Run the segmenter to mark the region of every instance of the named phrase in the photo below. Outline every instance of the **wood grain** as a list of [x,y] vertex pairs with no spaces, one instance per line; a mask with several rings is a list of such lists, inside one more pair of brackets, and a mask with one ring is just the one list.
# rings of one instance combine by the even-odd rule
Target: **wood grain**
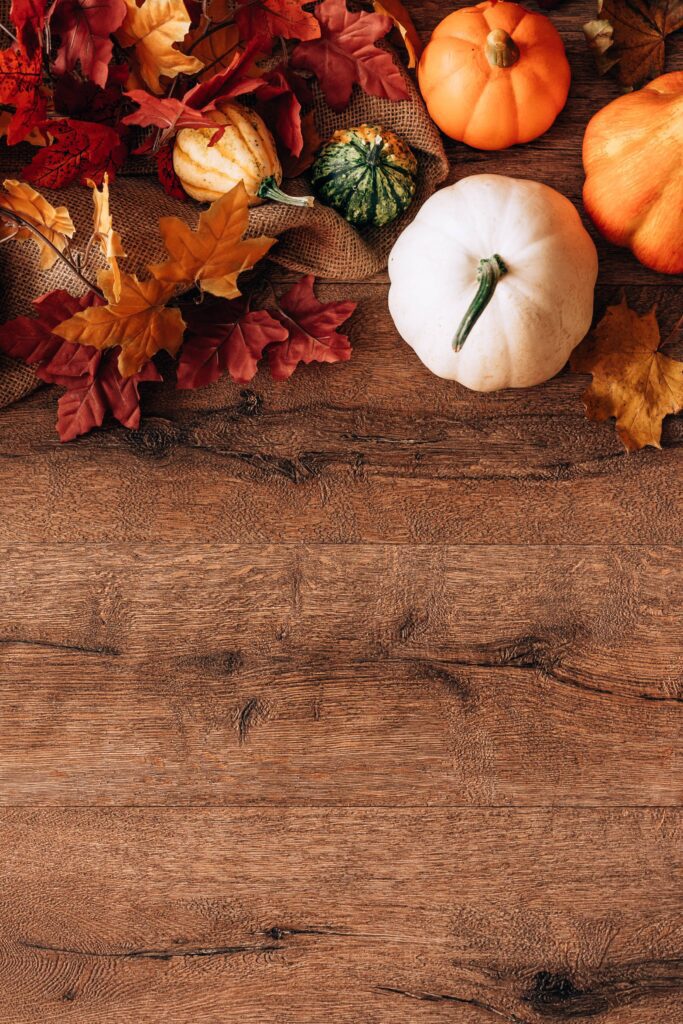
[[38,566],[24,549],[0,551],[5,573],[0,583],[0,802],[7,804],[277,803],[395,805],[414,804],[675,804],[681,782],[675,771],[683,687],[680,639],[683,629],[683,556],[680,549],[354,547],[171,547],[43,548]]

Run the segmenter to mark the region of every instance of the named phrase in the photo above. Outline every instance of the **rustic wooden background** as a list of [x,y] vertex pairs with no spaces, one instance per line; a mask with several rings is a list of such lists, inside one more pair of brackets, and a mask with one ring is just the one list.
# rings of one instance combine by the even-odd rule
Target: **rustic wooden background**
[[[683,419],[667,422],[664,451],[626,456],[609,424],[589,424],[580,405],[585,380],[567,374],[535,391],[479,396],[431,377],[391,328],[382,278],[321,286],[323,297],[358,297],[352,364],[300,370],[286,387],[260,376],[249,389],[222,384],[194,394],[148,391],[146,420],[136,434],[115,429],[63,447],[53,434],[54,395],[46,390],[0,414],[0,1020],[5,1024],[420,1024],[597,1020],[606,1024],[674,1024],[682,1019],[677,754],[683,655]],[[614,83],[597,81],[579,29],[594,8],[581,0],[553,12],[575,68],[570,104],[545,139],[495,156],[450,145],[454,179],[480,170],[535,176],[581,202],[581,134],[590,115],[618,93]],[[681,280],[658,277],[603,243],[598,313],[625,288],[630,301],[644,311],[657,301],[665,330],[681,312]],[[425,35],[452,6],[435,0],[411,7]]]

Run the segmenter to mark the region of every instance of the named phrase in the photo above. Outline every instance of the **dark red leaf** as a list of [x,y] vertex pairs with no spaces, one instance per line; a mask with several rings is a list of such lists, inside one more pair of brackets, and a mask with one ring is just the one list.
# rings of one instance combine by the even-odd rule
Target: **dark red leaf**
[[309,0],[239,0],[235,18],[242,39],[257,40],[268,45],[278,36],[291,39],[306,40],[317,39],[320,35],[320,27],[313,15],[301,9]]
[[123,87],[128,77],[129,69],[124,65],[110,65],[107,83],[104,89],[90,81],[85,82],[71,74],[61,76],[56,79],[54,89],[54,103],[56,111],[74,119],[106,124],[112,127],[120,120],[121,107],[123,100]]
[[248,311],[243,301],[218,300],[214,302],[206,300],[200,305],[183,310],[188,329],[178,365],[177,384],[179,389],[192,389],[205,386],[220,378],[226,371],[235,383],[249,383],[257,372],[258,363],[266,346],[274,342],[284,342],[289,331],[266,311]]
[[57,0],[51,20],[51,31],[60,41],[53,67],[58,75],[72,72],[79,63],[84,76],[104,89],[107,82],[109,65],[113,51],[113,42],[111,36],[123,23],[127,10],[125,0]]
[[288,70],[283,64],[266,73],[256,95],[261,104],[260,109],[267,123],[277,138],[293,157],[300,157],[305,141],[302,130],[302,105],[312,103],[312,94],[307,82],[299,75]]
[[323,304],[316,299],[313,287],[315,279],[312,275],[308,275],[295,284],[279,301],[279,308],[271,313],[287,330],[288,336],[286,341],[269,346],[267,354],[272,375],[276,380],[283,381],[289,379],[301,362],[308,364],[312,362],[334,363],[351,359],[352,350],[348,337],[339,333],[335,330],[348,319],[358,307],[356,302],[334,302]]
[[244,51],[235,53],[229,65],[222,71],[205,81],[198,84],[187,92],[183,98],[184,103],[196,110],[203,110],[221,100],[226,100],[256,91],[260,85],[262,79],[246,74],[252,67],[259,48],[257,40],[250,40]]
[[169,196],[183,201],[187,200],[188,197],[183,188],[173,166],[173,143],[168,143],[160,148],[156,154],[157,170],[159,180],[164,190]]
[[76,181],[85,183],[88,178],[100,185],[106,172],[112,182],[127,156],[127,148],[119,132],[103,124],[84,122],[71,119],[62,119],[47,123],[46,128],[55,139],[51,145],[38,151],[31,162],[22,172],[23,178],[38,187],[57,189]]
[[[64,290],[56,290],[33,300],[33,304],[37,317],[22,316],[0,326],[0,351],[11,357],[32,366],[39,364],[49,365],[55,360],[55,372],[58,376],[59,354],[67,343],[52,333],[52,328],[84,309],[102,302],[93,291],[79,298],[74,297]],[[42,377],[49,383],[56,382],[48,377]],[[75,349],[82,346],[70,346]]]
[[214,108],[213,103],[203,110],[198,110],[190,106],[182,99],[157,97],[143,90],[133,90],[125,95],[139,106],[137,110],[123,118],[123,123],[145,127],[158,127],[168,134],[185,128],[218,127],[208,116],[208,112]]
[[374,44],[392,30],[392,22],[388,17],[377,14],[353,13],[348,11],[345,0],[324,0],[315,10],[315,15],[321,25],[322,35],[320,39],[302,42],[294,50],[291,63],[294,68],[311,71],[317,76],[326,99],[334,111],[341,112],[348,106],[355,82],[368,94],[396,101],[408,99],[408,92],[403,77],[388,51],[377,48]]
[[34,128],[45,120],[47,104],[41,88],[43,75],[41,52],[37,50],[31,58],[15,47],[0,51],[0,103],[15,107],[15,114],[8,128],[7,142],[11,145],[23,141]]
[[[96,370],[91,378],[85,377],[71,385],[58,402],[57,429],[61,440],[65,443],[102,425],[108,413],[126,428],[135,429],[139,426],[141,417],[139,384],[148,381],[159,381],[163,379],[152,361],[147,362],[138,373],[126,378],[121,377],[117,365],[119,349],[115,348],[104,352],[95,351],[99,357]],[[84,346],[71,346],[78,349]]]
[[42,47],[42,34],[45,26],[46,16],[47,0],[12,0],[10,11],[10,18],[16,28],[18,41],[28,57],[33,57]]

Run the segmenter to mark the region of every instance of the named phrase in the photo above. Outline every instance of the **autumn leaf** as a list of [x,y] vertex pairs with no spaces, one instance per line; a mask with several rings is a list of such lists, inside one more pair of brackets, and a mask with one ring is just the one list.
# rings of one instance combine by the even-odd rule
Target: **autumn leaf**
[[661,447],[662,422],[665,417],[683,410],[683,363],[662,355],[660,333],[654,309],[642,316],[630,309],[624,296],[619,305],[608,308],[604,318],[572,356],[571,367],[577,373],[591,373],[594,379],[583,397],[590,420],[602,421],[611,417],[616,418],[617,432],[627,450],[632,451],[648,446]]
[[91,352],[96,355],[92,370],[72,379],[68,384],[66,393],[59,399],[57,427],[61,442],[66,442],[102,426],[108,414],[128,429],[138,429],[141,417],[139,385],[144,382],[160,382],[163,378],[152,361],[146,362],[138,372],[123,378],[117,366],[117,349],[107,352],[100,352],[88,346],[73,345],[64,341],[63,345],[83,352],[82,361],[88,361]]
[[45,26],[47,9],[46,0],[12,0],[10,11],[10,18],[17,31],[17,36],[20,46],[28,57],[32,57],[41,49],[42,35]]
[[127,11],[124,22],[117,34],[117,39],[124,48],[134,47],[141,76],[146,85],[156,94],[161,94],[163,90],[160,81],[161,77],[174,78],[181,74],[194,75],[204,67],[200,60],[179,50],[175,45],[182,43],[191,26],[190,18],[182,0],[145,0],[139,8],[135,0],[125,0]]
[[[196,110],[191,107],[182,99],[157,97],[143,90],[133,90],[125,94],[139,106],[137,110],[123,118],[124,124],[148,127],[154,126],[162,130],[166,136],[185,128],[219,127],[208,116],[212,108],[208,111]],[[141,147],[137,152],[144,151],[150,147],[146,145]]]
[[403,77],[388,51],[377,48],[374,44],[392,29],[391,18],[378,14],[352,13],[347,9],[345,0],[324,0],[314,11],[321,26],[322,38],[300,43],[292,53],[291,67],[313,72],[317,76],[328,104],[337,112],[343,111],[349,103],[355,82],[368,94],[396,101],[408,99],[408,93]]
[[254,64],[258,45],[252,40],[243,50],[235,52],[223,70],[212,75],[210,79],[200,82],[186,93],[183,99],[188,106],[198,110],[202,109],[206,110],[210,104],[215,105],[219,101],[229,100],[253,92],[261,86],[261,78],[254,74]]
[[[69,360],[62,351],[66,342],[52,333],[54,328],[77,313],[96,304],[101,303],[101,299],[93,291],[82,297],[74,297],[64,290],[56,290],[33,300],[32,305],[37,313],[37,317],[21,316],[0,326],[0,350],[10,357],[37,368],[40,363],[42,379],[49,383],[60,383],[63,377],[73,376],[68,367]],[[80,353],[67,352],[66,356],[72,358]]]
[[119,302],[121,295],[121,274],[117,259],[125,257],[120,234],[113,229],[113,220],[110,212],[109,201],[109,176],[105,174],[101,192],[92,180],[86,181],[93,191],[93,231],[92,240],[98,243],[112,273],[112,293],[115,300]]
[[313,97],[307,82],[300,76],[288,70],[283,64],[266,72],[256,94],[260,104],[259,110],[275,137],[292,156],[297,158],[301,155],[304,145],[304,139],[302,125],[302,105],[311,105]]
[[389,17],[402,36],[409,58],[409,68],[415,68],[424,47],[410,15],[401,0],[373,0],[373,6],[376,12]]
[[[55,250],[62,252],[67,248],[68,240],[74,236],[75,229],[67,208],[63,206],[55,208],[42,196],[27,184],[7,178],[4,182],[5,193],[0,193],[0,238],[14,237],[18,240],[35,242],[40,250],[41,256],[39,265],[41,270],[49,270],[59,257]],[[3,210],[13,213],[34,226],[39,232],[42,238],[24,226],[13,227],[11,218],[2,219]]]
[[122,25],[127,12],[125,0],[57,0],[50,22],[51,33],[60,40],[53,66],[56,75],[73,72],[79,63],[85,78],[104,88],[108,78],[108,67],[112,58],[113,48],[112,34]]
[[277,309],[272,311],[274,317],[286,328],[288,336],[286,341],[268,346],[267,355],[272,375],[277,381],[284,381],[290,378],[301,361],[306,364],[313,362],[332,363],[350,360],[353,351],[348,338],[335,330],[356,311],[357,302],[342,302],[320,303],[314,295],[314,275],[308,275],[295,284],[286,294],[279,299]]
[[200,19],[198,26],[191,31],[183,47],[184,51],[198,59],[205,65],[198,77],[202,81],[229,65],[239,45],[240,32],[232,17],[232,11],[234,7],[234,0],[214,0],[208,7],[208,23]]
[[235,383],[246,384],[254,378],[264,350],[269,343],[285,341],[288,336],[288,330],[266,310],[250,311],[243,301],[207,300],[185,312],[188,329],[178,364],[177,385],[179,389],[192,389],[205,386],[219,379],[224,373],[228,373]]
[[322,145],[323,140],[317,129],[314,111],[303,116],[301,124],[303,147],[299,157],[293,157],[285,152],[282,162],[285,178],[294,178],[302,175],[311,167],[315,160],[318,151]]
[[627,89],[639,86],[648,80],[662,74],[664,70],[666,37],[683,27],[683,0],[598,0],[598,18],[584,24],[584,34],[595,56],[599,72],[603,75],[615,67],[620,83]]
[[109,65],[106,86],[102,88],[91,81],[84,82],[74,74],[65,74],[56,79],[54,86],[54,105],[57,112],[73,119],[105,124],[113,128],[119,122],[123,97],[123,86],[128,76],[128,68],[123,65]]
[[42,89],[43,69],[40,49],[31,58],[20,50],[13,48],[0,51],[0,104],[8,104],[16,109],[7,131],[7,141],[11,146],[23,141],[46,117],[47,101]]
[[129,153],[119,132],[105,124],[70,119],[50,120],[45,126],[53,140],[51,145],[39,151],[28,166],[23,169],[22,176],[28,181],[41,187],[59,189],[75,181],[85,184],[89,178],[101,184],[106,173],[112,182]]
[[237,280],[239,274],[253,266],[268,252],[276,240],[265,236],[244,240],[243,236],[248,226],[248,197],[242,182],[216,201],[200,215],[197,230],[193,232],[187,224],[175,217],[161,218],[159,224],[163,240],[171,258],[167,262],[150,266],[150,271],[161,283],[190,285],[196,284],[204,291],[220,297],[231,299],[240,296]]
[[320,25],[314,16],[302,9],[307,0],[237,0],[238,5],[235,15],[235,20],[242,39],[256,39],[270,46],[273,39],[280,37],[301,40],[311,40],[319,38],[321,34]]
[[114,277],[112,271],[101,271],[97,280],[107,299],[107,304],[80,312],[54,329],[54,333],[68,341],[102,350],[120,346],[118,366],[121,377],[129,377],[141,371],[146,362],[163,348],[174,356],[178,351],[182,342],[185,325],[178,308],[165,308],[175,289],[155,279],[140,282],[135,275],[121,274],[121,294],[117,301],[114,292]]
[[175,171],[173,163],[173,147],[172,143],[168,143],[159,149],[155,155],[155,159],[157,166],[157,172],[158,178],[166,194],[176,199],[184,201],[188,198]]

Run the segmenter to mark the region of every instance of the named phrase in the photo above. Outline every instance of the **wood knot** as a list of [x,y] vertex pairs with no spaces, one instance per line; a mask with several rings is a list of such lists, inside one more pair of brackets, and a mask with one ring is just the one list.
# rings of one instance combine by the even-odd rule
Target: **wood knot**
[[139,430],[125,432],[125,439],[137,456],[157,460],[167,457],[180,441],[182,434],[181,429],[171,422],[163,419],[149,419],[143,421]]
[[238,416],[253,418],[262,414],[263,408],[263,398],[251,390],[246,389],[240,392],[240,401],[237,405],[235,410]]
[[560,1019],[567,1019],[579,1016],[594,1016],[604,1013],[609,1007],[607,999],[598,992],[592,992],[579,989],[569,975],[539,970],[535,975],[527,992],[523,994],[522,1000],[531,1006],[538,1015]]

